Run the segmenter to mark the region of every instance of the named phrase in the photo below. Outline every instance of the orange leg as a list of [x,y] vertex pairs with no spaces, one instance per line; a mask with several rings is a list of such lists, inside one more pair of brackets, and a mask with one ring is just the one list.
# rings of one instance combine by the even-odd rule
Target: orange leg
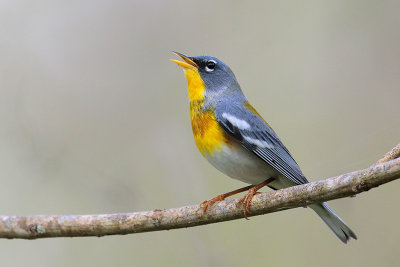
[[244,211],[244,216],[247,220],[248,219],[247,216],[250,212],[250,207],[252,199],[255,195],[259,193],[258,190],[267,185],[274,180],[274,178],[270,178],[265,181],[257,185],[251,186],[248,193],[241,199],[238,201],[237,205],[243,203]]
[[215,202],[224,200],[226,198],[233,195],[246,191],[255,186],[251,185],[250,185],[227,193],[219,195],[209,200],[203,201],[200,205],[201,208],[203,208],[203,211],[206,212],[207,208],[215,203]]

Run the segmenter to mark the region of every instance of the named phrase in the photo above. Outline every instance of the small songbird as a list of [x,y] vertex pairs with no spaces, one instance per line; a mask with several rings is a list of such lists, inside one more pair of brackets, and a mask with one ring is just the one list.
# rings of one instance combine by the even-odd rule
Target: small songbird
[[[206,55],[191,57],[175,52],[184,61],[171,60],[183,68],[187,79],[190,105],[190,116],[195,143],[203,156],[216,168],[230,177],[251,185],[218,196],[202,203],[201,207],[206,211],[209,206],[228,197],[241,192],[249,191],[239,202],[243,204],[245,218],[249,214],[251,201],[258,190],[266,185],[275,190],[297,185],[309,183],[296,162],[270,126],[247,100],[242,91],[231,69],[219,59]],[[351,238],[357,239],[355,234],[329,207],[326,203],[319,203],[308,206],[317,213],[342,242],[346,243]]]

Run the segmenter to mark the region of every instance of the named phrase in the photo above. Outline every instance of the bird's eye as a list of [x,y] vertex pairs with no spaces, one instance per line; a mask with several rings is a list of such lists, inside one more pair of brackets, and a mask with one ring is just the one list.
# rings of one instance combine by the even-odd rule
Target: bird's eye
[[212,72],[214,69],[216,65],[216,62],[214,60],[210,60],[208,61],[207,61],[205,70],[208,72]]

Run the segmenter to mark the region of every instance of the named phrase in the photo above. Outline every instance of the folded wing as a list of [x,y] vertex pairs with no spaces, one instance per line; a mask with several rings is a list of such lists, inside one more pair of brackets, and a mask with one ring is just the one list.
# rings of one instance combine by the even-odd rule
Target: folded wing
[[229,104],[220,102],[215,107],[215,112],[217,120],[224,130],[236,140],[283,175],[296,184],[303,184],[308,182],[298,165],[272,129],[263,119],[251,110],[239,105]]

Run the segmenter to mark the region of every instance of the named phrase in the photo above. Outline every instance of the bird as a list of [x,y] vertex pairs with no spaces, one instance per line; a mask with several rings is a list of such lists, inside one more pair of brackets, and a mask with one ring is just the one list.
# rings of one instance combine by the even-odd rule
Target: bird
[[[228,176],[248,184],[248,186],[217,196],[200,204],[204,212],[216,202],[238,193],[248,191],[246,195],[237,202],[243,205],[245,219],[250,212],[251,200],[263,186],[267,186],[275,190],[308,183],[309,182],[292,156],[271,127],[248,101],[243,92],[233,72],[225,63],[213,56],[203,55],[191,57],[178,52],[173,52],[184,61],[169,59],[182,67],[187,80],[191,125],[196,146],[203,156],[217,169]],[[336,213],[325,203],[318,203],[309,205],[319,216],[342,242],[347,243],[351,238],[357,239],[356,235]]]

